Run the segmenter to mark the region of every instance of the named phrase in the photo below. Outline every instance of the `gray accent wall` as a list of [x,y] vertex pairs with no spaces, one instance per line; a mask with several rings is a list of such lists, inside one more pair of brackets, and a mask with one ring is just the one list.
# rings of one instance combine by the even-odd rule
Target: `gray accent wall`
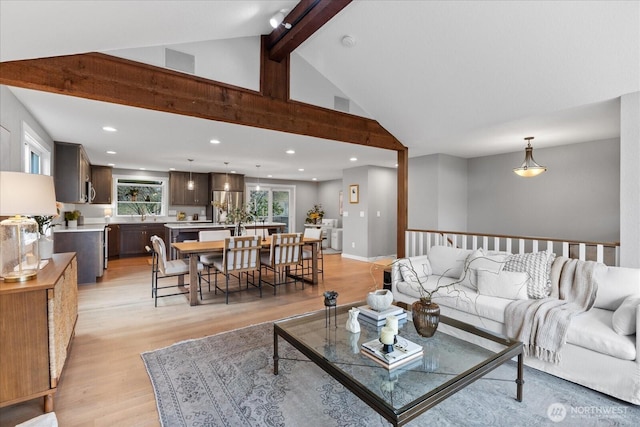
[[409,159],[408,196],[409,228],[418,229],[436,230],[467,231],[467,159],[443,154],[433,154]]
[[618,139],[612,139],[539,149],[534,146],[534,158],[540,164],[548,167],[548,171],[534,178],[523,178],[513,174],[512,169],[522,163],[525,151],[468,159],[468,230],[473,232],[561,238],[588,241],[615,242],[620,238],[620,145]]
[[620,150],[621,154],[620,181],[620,212],[620,241],[621,245],[620,266],[640,268],[640,170],[638,166],[640,162],[640,92],[635,92],[621,97],[621,125]]
[[322,206],[325,213],[324,218],[331,219],[338,219],[338,228],[342,228],[342,217],[339,211],[339,200],[340,192],[343,191],[342,184],[342,179],[338,180],[334,180],[321,182],[318,187],[318,199]]

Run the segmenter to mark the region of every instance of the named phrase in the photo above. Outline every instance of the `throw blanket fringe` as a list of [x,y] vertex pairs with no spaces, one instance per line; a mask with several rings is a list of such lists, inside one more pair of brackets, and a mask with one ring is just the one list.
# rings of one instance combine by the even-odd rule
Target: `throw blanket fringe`
[[505,312],[506,332],[509,337],[523,342],[525,355],[535,357],[544,361],[556,364],[560,362],[560,351],[566,340],[566,335],[572,318],[576,315],[590,309],[595,301],[597,290],[596,276],[595,272],[597,268],[607,268],[603,265],[592,261],[582,261],[559,256],[554,262],[553,270],[555,274],[560,271],[558,283],[558,298],[552,297],[542,299],[526,300],[515,300],[508,305]]

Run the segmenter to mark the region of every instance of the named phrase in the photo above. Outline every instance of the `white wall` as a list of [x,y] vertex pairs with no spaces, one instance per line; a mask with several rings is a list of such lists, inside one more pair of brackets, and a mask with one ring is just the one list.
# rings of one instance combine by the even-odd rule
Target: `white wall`
[[640,170],[638,166],[640,162],[640,92],[636,92],[621,97],[621,125],[620,152],[621,156],[620,175],[620,240],[621,246],[620,265],[628,267],[640,267]]
[[22,104],[5,85],[0,85],[0,125],[7,130],[10,134],[9,142],[8,146],[3,145],[1,148],[0,159],[0,170],[9,171],[23,171],[23,161],[22,138],[23,131],[22,126],[23,121],[27,123],[38,135],[50,151],[52,156],[52,163],[54,160],[54,146],[53,141],[49,135]]

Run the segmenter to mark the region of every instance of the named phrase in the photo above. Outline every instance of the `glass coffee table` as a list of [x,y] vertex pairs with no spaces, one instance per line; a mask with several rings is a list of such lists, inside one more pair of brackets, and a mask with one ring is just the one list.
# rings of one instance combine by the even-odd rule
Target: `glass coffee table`
[[[360,334],[352,334],[345,329],[349,309],[367,304],[362,302],[352,305],[338,307],[336,318],[333,311],[327,319],[325,310],[307,315],[274,323],[274,374],[278,375],[278,342],[281,337],[343,385],[394,425],[401,426],[504,363],[517,356],[516,389],[516,399],[522,402],[523,370],[523,346],[521,342],[512,340],[441,315],[439,329],[433,337],[425,338],[418,335],[410,320],[399,329],[399,339],[407,339],[424,347],[424,355],[390,371],[360,352],[361,344],[379,337],[379,329],[360,320],[361,330]],[[462,331],[492,343],[493,351],[453,336]],[[441,332],[444,328],[453,334]]]

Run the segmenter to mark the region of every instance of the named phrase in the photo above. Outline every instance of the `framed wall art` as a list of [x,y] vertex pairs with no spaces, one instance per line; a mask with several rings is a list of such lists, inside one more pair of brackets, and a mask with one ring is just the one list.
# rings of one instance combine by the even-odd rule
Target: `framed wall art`
[[349,201],[351,204],[355,204],[359,203],[359,185],[355,184],[353,184],[349,186]]

